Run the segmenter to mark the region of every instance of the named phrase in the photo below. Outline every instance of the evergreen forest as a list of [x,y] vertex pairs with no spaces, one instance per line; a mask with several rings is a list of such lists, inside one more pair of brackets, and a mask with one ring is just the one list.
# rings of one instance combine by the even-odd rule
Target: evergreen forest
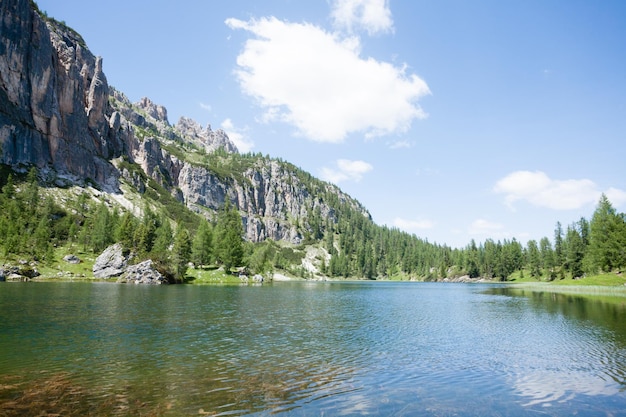
[[[31,169],[27,174],[17,175],[5,167],[0,180],[0,256],[7,262],[23,259],[36,264],[51,265],[59,262],[58,248],[79,250],[96,255],[115,242],[121,243],[137,262],[151,258],[162,271],[181,283],[187,279],[188,266],[222,268],[228,274],[244,270],[255,275],[281,271],[308,279],[312,274],[301,266],[306,245],[315,245],[324,249],[329,256],[321,261],[320,274],[333,278],[390,279],[433,281],[463,276],[505,281],[517,276],[546,281],[581,277],[602,272],[621,271],[626,265],[626,216],[616,211],[606,196],[602,195],[592,216],[565,226],[557,222],[551,239],[546,236],[539,241],[530,240],[524,245],[515,239],[472,241],[462,249],[432,243],[397,229],[379,225],[339,201],[335,202],[338,212],[337,221],[330,223],[315,212],[310,214],[308,239],[301,245],[292,246],[270,241],[255,244],[244,241],[241,218],[234,206],[227,202],[210,221],[188,210],[183,204],[169,201],[159,209],[153,209],[147,203],[141,218],[105,199],[95,198],[85,191],[60,199],[54,197],[38,178],[36,169]],[[159,200],[159,193],[155,191],[155,200]]]

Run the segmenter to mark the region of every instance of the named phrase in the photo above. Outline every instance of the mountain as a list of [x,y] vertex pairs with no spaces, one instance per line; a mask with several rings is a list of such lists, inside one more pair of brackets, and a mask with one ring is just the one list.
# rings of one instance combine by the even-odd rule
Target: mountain
[[24,171],[33,166],[38,168],[39,176],[49,185],[62,187],[74,184],[85,185],[92,184],[136,211],[141,211],[144,204],[128,202],[127,195],[137,193],[145,197],[156,194],[156,198],[176,200],[192,211],[211,219],[228,199],[241,215],[246,240],[259,243],[268,239],[298,244],[314,236],[323,236],[326,226],[337,223],[343,212],[357,213],[370,223],[370,214],[361,204],[333,185],[319,180],[289,163],[257,154],[240,154],[225,132],[201,126],[191,119],[181,118],[174,126],[168,121],[166,108],[146,98],[132,104],[126,96],[109,85],[103,69],[103,59],[92,54],[79,34],[64,24],[43,14],[32,0],[2,0],[0,11],[0,163],[16,171]]

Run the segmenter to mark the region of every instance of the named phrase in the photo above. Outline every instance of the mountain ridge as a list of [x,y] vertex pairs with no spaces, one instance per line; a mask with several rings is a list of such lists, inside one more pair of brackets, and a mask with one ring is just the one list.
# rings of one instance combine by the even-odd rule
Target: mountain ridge
[[[253,154],[241,155],[224,130],[213,131],[209,125],[204,128],[191,119],[183,117],[174,125],[169,124],[166,108],[145,97],[133,104],[124,94],[109,86],[103,68],[103,60],[90,52],[81,36],[72,29],[40,12],[35,3],[27,0],[6,0],[0,6],[3,18],[0,23],[3,39],[0,46],[4,52],[0,57],[0,163],[19,170],[33,165],[55,185],[93,182],[109,193],[123,193],[119,185],[125,181],[142,194],[149,180],[155,181],[188,208],[209,218],[228,200],[238,209],[243,221],[246,240],[260,242],[266,239],[281,240],[296,244],[301,243],[312,230],[308,220],[316,210],[324,218],[336,222],[337,208],[325,201],[331,194],[333,202],[344,204],[371,220],[365,207],[333,185],[319,180],[286,162]],[[139,166],[145,177],[140,174],[128,164]]]

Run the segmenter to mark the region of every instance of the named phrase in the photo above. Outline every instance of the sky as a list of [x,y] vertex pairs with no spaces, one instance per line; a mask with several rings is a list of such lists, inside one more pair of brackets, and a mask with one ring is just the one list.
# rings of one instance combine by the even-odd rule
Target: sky
[[333,183],[365,205],[376,223],[395,227],[434,243],[464,248],[471,241],[515,239],[522,243],[553,236],[557,221],[565,227],[583,217],[590,219],[603,192],[619,212],[626,212],[626,2],[620,0],[311,0],[149,1],[37,0],[40,9],[80,32],[93,54],[101,56],[107,81],[135,103],[145,96],[166,107],[171,125],[184,116],[226,131],[242,152],[257,152],[289,161],[319,178]]

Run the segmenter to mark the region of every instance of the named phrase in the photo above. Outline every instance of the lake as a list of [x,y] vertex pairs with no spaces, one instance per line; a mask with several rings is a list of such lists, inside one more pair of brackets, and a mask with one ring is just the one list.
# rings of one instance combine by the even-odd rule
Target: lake
[[569,295],[535,292],[488,284],[397,283],[387,282],[282,282],[257,286],[148,286],[101,283],[3,283],[0,288],[0,416],[57,414],[63,415],[222,416],[254,415],[309,416],[544,416],[626,416],[626,303],[611,303]]

